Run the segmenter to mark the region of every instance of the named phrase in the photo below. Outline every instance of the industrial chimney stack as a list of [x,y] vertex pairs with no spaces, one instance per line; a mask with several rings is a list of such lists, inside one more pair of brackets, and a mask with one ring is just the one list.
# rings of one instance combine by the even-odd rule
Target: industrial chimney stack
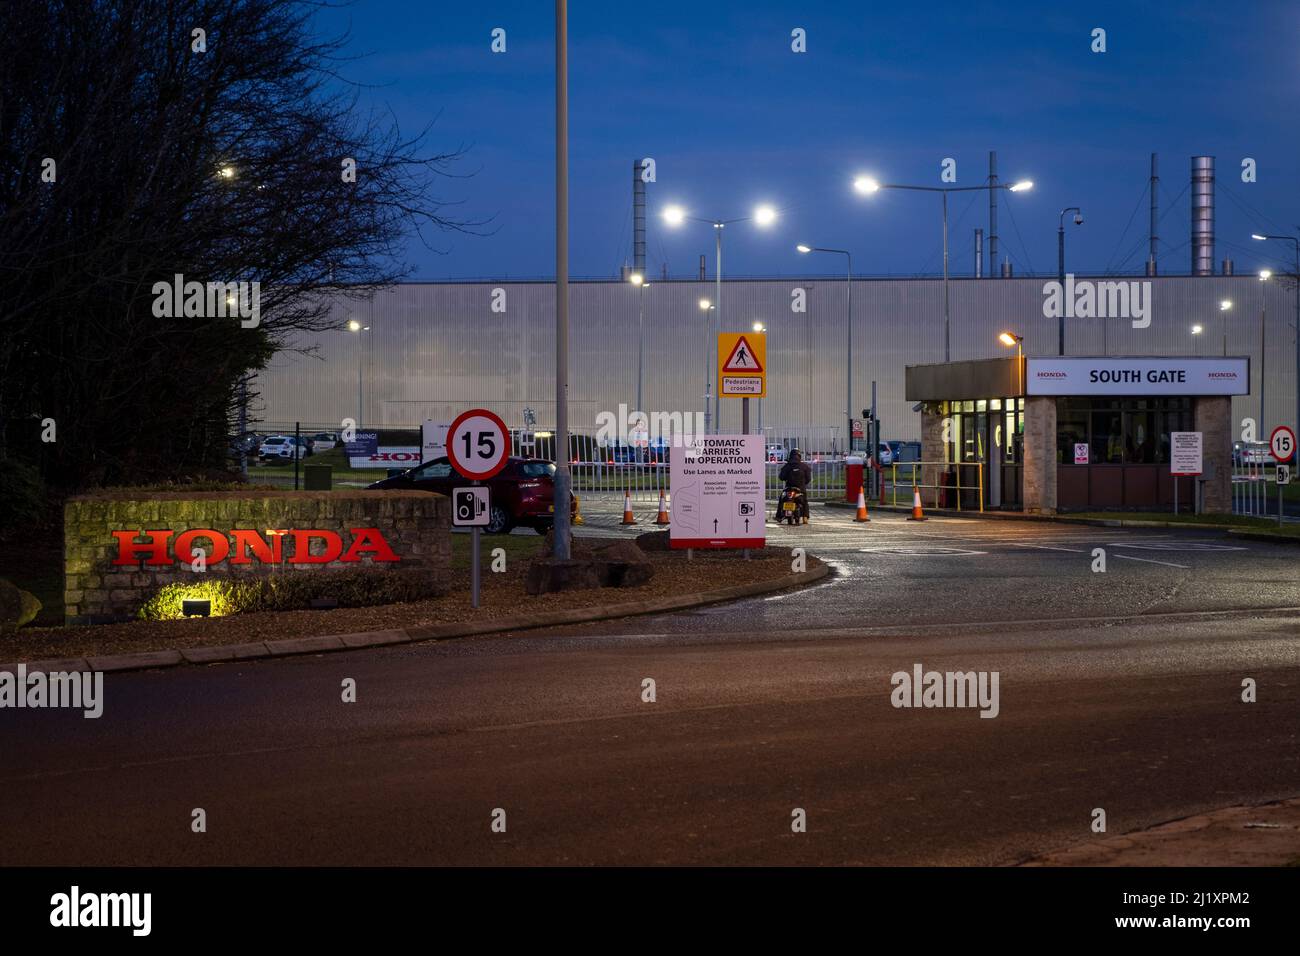
[[1193,156],[1191,160],[1191,223],[1192,275],[1205,276],[1214,275],[1215,238],[1214,233],[1214,156]]

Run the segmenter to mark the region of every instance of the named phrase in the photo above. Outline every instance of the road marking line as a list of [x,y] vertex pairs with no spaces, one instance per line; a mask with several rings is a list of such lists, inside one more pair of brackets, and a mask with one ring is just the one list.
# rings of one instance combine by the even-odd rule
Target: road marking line
[[1168,562],[1158,561],[1151,559],[1142,558],[1121,554],[1114,554],[1113,557],[1124,559],[1157,564],[1177,568],[1186,569],[1190,569],[1190,566],[1182,565]]
[[1081,553],[1086,554],[1090,552],[1084,550],[1043,545],[1026,544],[1017,542],[1000,542],[1003,543],[1008,543],[1018,547],[1023,547],[1075,553]]

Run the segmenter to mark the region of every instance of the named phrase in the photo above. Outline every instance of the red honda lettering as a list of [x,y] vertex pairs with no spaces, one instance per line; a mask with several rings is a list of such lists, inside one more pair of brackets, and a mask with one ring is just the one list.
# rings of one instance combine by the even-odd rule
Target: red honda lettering
[[[172,563],[168,553],[168,542],[173,533],[170,529],[156,531],[116,531],[112,532],[118,543],[118,557],[113,561],[113,565],[131,565],[139,563],[141,554],[148,553],[150,557],[146,564],[151,565],[167,565]],[[148,536],[151,540],[144,545],[133,541],[137,536]]]
[[215,564],[224,560],[229,552],[229,543],[225,535],[210,529],[196,529],[186,531],[177,536],[174,547],[176,560],[182,564],[192,565],[195,559],[192,549],[193,542],[198,538],[206,538],[210,540],[212,546],[211,551],[205,558],[206,564]]
[[[325,530],[291,530],[294,540],[294,553],[288,563],[295,564],[318,563],[324,564],[338,559],[343,552],[341,537],[334,532]],[[326,541],[326,551],[320,555],[310,555],[310,541],[313,537]]]
[[377,528],[351,528],[354,539],[342,561],[359,561],[362,553],[370,553],[374,562],[396,562],[402,560],[393,551]]
[[259,562],[278,564],[282,561],[282,534],[272,533],[270,544],[266,542],[257,531],[241,529],[230,532],[234,542],[234,553],[230,560],[232,564],[250,564],[252,560],[248,553],[250,549]]

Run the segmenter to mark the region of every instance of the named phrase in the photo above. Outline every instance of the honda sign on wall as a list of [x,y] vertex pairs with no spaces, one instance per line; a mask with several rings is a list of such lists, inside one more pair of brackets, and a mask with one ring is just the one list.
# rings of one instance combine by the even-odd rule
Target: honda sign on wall
[[1069,357],[1065,358],[1026,358],[1025,389],[1027,395],[1085,396],[1090,395],[1169,395],[1173,396],[1242,395],[1249,393],[1249,358],[1232,358]]

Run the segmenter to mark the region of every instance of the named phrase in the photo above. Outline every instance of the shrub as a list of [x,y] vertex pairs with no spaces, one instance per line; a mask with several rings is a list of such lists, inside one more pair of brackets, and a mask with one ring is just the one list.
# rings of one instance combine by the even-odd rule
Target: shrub
[[237,579],[213,577],[193,583],[168,585],[155,593],[137,613],[143,620],[168,620],[182,617],[182,601],[195,599],[211,601],[211,616],[224,616],[235,613],[307,609],[315,599],[334,598],[340,607],[359,607],[414,601],[438,596],[445,592],[445,587],[432,572],[360,568],[335,571],[278,574],[258,579]]

